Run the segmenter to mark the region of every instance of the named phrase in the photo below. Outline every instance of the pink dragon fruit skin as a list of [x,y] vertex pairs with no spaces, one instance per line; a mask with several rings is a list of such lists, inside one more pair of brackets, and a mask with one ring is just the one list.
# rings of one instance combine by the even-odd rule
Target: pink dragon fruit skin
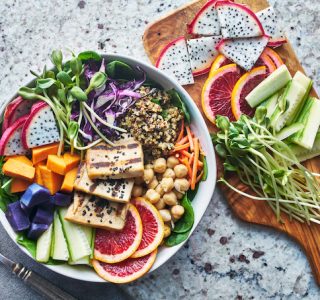
[[60,140],[59,133],[55,118],[53,113],[49,105],[44,102],[35,103],[31,109],[31,112],[23,127],[22,132],[22,143],[25,148],[32,148],[56,142]]
[[14,124],[6,129],[1,138],[0,143],[0,155],[12,156],[13,155],[23,155],[28,154],[29,150],[23,146],[21,138],[21,135],[22,129],[28,117],[29,116],[24,116],[20,118],[14,123]]
[[6,132],[4,131],[9,127],[14,124],[14,122],[20,118],[21,117],[30,113],[30,110],[34,102],[30,100],[25,100],[21,97],[19,96],[9,103],[6,108],[4,115],[2,128],[2,132]]

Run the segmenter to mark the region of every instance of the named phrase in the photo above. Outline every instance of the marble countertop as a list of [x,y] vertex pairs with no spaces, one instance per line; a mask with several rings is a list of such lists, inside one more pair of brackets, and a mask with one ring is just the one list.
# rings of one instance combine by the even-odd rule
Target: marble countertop
[[[163,266],[151,274],[129,285],[124,285],[123,289],[137,299],[320,299],[320,291],[314,280],[307,260],[301,248],[283,234],[263,227],[246,224],[236,219],[231,212],[219,190],[216,190],[207,211],[200,224],[184,247]],[[185,3],[185,0],[59,0],[45,1],[1,0],[0,11],[0,103],[2,103],[22,85],[32,78],[28,69],[40,70],[47,62],[52,50],[58,48],[75,50],[95,49],[102,52],[112,52],[126,54],[147,61],[142,44],[141,39],[145,26],[150,22]],[[314,80],[318,92],[320,84],[320,21],[318,16],[320,12],[320,3],[312,0],[271,0],[281,17],[287,34],[307,72]],[[91,284],[65,278],[45,269],[20,252],[0,226],[0,252],[33,268],[80,299],[126,299],[115,286],[107,284]],[[0,299],[41,299],[0,266]]]

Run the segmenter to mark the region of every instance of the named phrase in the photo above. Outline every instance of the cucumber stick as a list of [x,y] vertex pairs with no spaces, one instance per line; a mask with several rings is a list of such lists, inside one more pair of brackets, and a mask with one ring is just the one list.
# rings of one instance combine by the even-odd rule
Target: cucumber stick
[[67,208],[60,208],[59,211],[59,216],[62,226],[64,234],[66,238],[71,260],[76,261],[82,258],[91,254],[91,250],[90,245],[87,238],[82,226],[72,223],[64,219],[67,212]]
[[290,73],[285,65],[282,65],[264,80],[247,95],[246,100],[248,102],[249,106],[253,108],[257,106],[265,100],[273,95],[287,85],[292,78]]
[[69,257],[69,252],[66,240],[63,232],[62,225],[60,221],[59,216],[57,212],[55,212],[54,219],[53,240],[52,244],[51,257],[56,260],[67,261],[68,261]]
[[299,122],[304,124],[304,128],[301,130],[293,137],[292,142],[293,142],[307,149],[312,150],[313,146],[318,130],[320,126],[320,119],[319,115],[320,109],[320,100],[311,97],[307,99],[307,100],[301,111],[298,121]]
[[51,246],[52,238],[53,225],[51,224],[47,230],[38,238],[36,246],[36,260],[39,262],[45,263],[48,262],[50,255]]
[[266,108],[267,110],[266,116],[267,118],[271,118],[277,106],[279,95],[280,97],[280,93],[276,93],[268,99],[264,101],[261,105],[262,106]]
[[304,124],[300,123],[295,123],[291,125],[284,128],[278,133],[277,132],[276,136],[279,140],[283,140],[288,138],[289,137],[298,132],[304,128]]
[[305,161],[312,158],[316,157],[320,155],[320,132],[318,132],[315,139],[313,146],[311,150],[309,150],[296,144],[290,144],[289,146],[290,148],[299,160],[301,162]]

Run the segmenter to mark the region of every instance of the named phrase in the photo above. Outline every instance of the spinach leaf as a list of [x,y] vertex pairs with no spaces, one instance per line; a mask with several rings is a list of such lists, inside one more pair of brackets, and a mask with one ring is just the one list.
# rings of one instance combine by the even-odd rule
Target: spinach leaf
[[160,107],[160,100],[155,98],[151,99],[151,101],[152,102],[159,105]]
[[189,189],[187,192],[188,199],[192,202],[196,195],[198,191],[199,185],[199,183],[197,183],[195,189],[193,190]]
[[120,61],[112,61],[106,65],[106,72],[109,77],[113,79],[125,79],[130,80],[134,79],[135,75],[133,68],[127,64]]
[[191,121],[191,119],[190,115],[185,104],[182,100],[181,97],[178,92],[173,89],[167,91],[171,98],[171,103],[176,107],[177,107],[182,110],[184,114],[185,120],[189,125]]
[[27,249],[34,258],[36,257],[36,241],[28,239],[25,233],[18,233],[16,241],[17,241],[17,243],[21,245]]
[[161,116],[164,118],[162,119],[166,119],[168,116],[168,111],[165,109],[163,109],[161,113]]
[[84,51],[78,54],[78,58],[82,61],[91,60],[91,59],[97,61],[101,61],[102,59],[101,55],[93,51]]
[[181,233],[177,233],[173,232],[165,241],[165,245],[169,247],[171,247],[177,245],[181,243],[187,239],[190,233],[190,231],[186,231],[188,232]]
[[187,194],[185,194],[181,202],[181,204],[184,208],[185,210],[184,214],[181,219],[176,222],[174,227],[173,232],[178,233],[184,233],[190,231],[194,223],[194,211],[190,201]]

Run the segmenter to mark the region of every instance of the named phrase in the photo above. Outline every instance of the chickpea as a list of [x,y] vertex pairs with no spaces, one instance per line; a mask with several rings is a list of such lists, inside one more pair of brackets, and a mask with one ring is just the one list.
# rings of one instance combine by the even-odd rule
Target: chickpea
[[176,176],[174,171],[172,170],[174,169],[169,168],[167,169],[166,170],[163,175],[163,178],[171,178],[175,179],[175,175]]
[[143,177],[144,181],[148,184],[151,182],[154,177],[154,171],[151,169],[145,169],[144,171],[144,175]]
[[152,164],[148,164],[143,167],[146,169],[153,169],[153,165]]
[[142,187],[138,185],[134,185],[132,191],[132,196],[135,197],[139,197],[143,195],[143,189]]
[[177,198],[174,192],[170,191],[172,192],[165,193],[163,196],[163,199],[166,204],[170,206],[173,206],[177,204],[178,202],[177,203]]
[[190,185],[189,181],[187,179],[183,178],[184,179],[175,179],[174,184],[175,189],[179,192],[182,193],[186,192],[189,189]]
[[180,219],[183,215],[185,211],[184,207],[180,205],[175,205],[171,207],[171,213],[172,217],[176,220]]
[[184,194],[179,192],[175,189],[173,189],[173,191],[175,194],[178,200],[181,200],[183,198]]
[[149,182],[148,187],[150,189],[155,189],[158,185],[159,183],[156,177],[154,176],[152,180]]
[[164,238],[168,237],[169,235],[170,237],[171,232],[171,228],[166,224],[164,226]]
[[172,169],[177,165],[179,164],[179,160],[174,156],[170,156],[169,158],[168,156],[167,162],[167,166],[168,168],[172,168]]
[[154,161],[154,171],[157,173],[164,173],[166,169],[166,160],[163,158],[159,158]]
[[164,209],[166,207],[166,203],[165,203],[163,198],[159,198],[161,199],[156,203],[154,204],[155,206],[158,210]]
[[162,187],[165,192],[168,192],[172,190],[174,186],[174,180],[171,178],[163,178],[160,183]]
[[153,204],[158,202],[160,200],[160,196],[154,189],[150,189],[146,192],[146,196],[149,201]]
[[177,178],[185,178],[187,176],[188,172],[188,170],[186,166],[182,164],[179,164],[174,167],[174,171]]
[[157,184],[159,185],[155,188],[156,192],[157,192],[161,195],[159,196],[163,196],[164,192],[165,193],[161,184]]
[[144,181],[143,177],[136,177],[135,179],[134,177],[134,182],[136,185],[140,185],[144,183]]
[[169,210],[167,209],[162,209],[160,210],[159,211],[159,212],[164,222],[168,222],[171,221],[171,215]]

